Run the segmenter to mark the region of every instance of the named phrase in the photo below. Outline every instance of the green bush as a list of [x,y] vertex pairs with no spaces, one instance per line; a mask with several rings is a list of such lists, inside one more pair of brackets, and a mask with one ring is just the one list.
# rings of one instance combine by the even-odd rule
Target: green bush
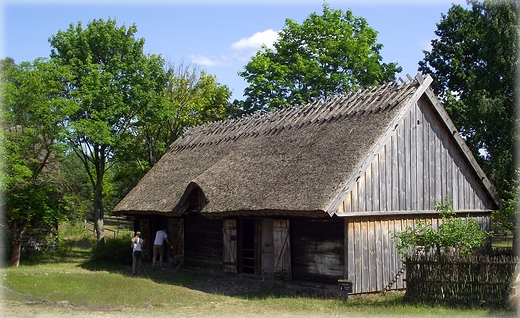
[[92,256],[93,260],[107,262],[111,262],[120,263],[126,265],[132,264],[132,256],[130,244],[133,234],[131,231],[120,231],[118,236],[114,238],[105,237],[105,242],[102,248],[98,247],[97,244],[93,247],[92,252]]

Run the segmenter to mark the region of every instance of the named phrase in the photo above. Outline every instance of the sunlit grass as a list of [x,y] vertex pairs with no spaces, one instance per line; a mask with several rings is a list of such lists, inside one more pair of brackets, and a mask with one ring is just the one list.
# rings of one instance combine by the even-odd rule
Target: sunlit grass
[[[281,289],[267,289],[230,296],[200,291],[189,287],[205,279],[195,272],[181,271],[146,271],[143,276],[133,277],[129,265],[97,262],[88,259],[90,249],[74,246],[65,255],[38,261],[23,261],[18,268],[6,268],[2,270],[3,299],[10,309],[8,317],[56,317],[60,316],[89,317],[97,317],[96,313],[101,310],[104,317],[126,317],[130,316],[149,317],[331,317],[509,317],[516,317],[515,313],[504,309],[495,311],[487,308],[455,308],[403,303],[403,293],[393,293],[358,296],[350,296],[346,301],[342,299],[312,297],[290,294]],[[81,229],[69,235],[68,239],[88,240]]]
[[[148,276],[140,277],[131,277],[124,265],[110,265],[67,262],[69,263],[50,263],[38,265],[23,265],[17,268],[8,268],[3,271],[2,285],[19,295],[25,295],[24,299],[35,299],[47,303],[56,303],[65,302],[76,308],[106,308],[110,310],[138,311],[143,308],[153,308],[159,316],[174,308],[176,313],[187,316],[193,315],[230,316],[253,316],[286,317],[290,316],[321,317],[347,316],[352,317],[475,317],[512,316],[513,312],[501,311],[494,313],[485,308],[462,309],[405,304],[402,300],[402,293],[390,293],[385,296],[379,295],[371,295],[360,297],[350,296],[348,300],[338,299],[327,299],[282,295],[266,295],[265,290],[262,296],[238,296],[234,297],[202,292],[184,286],[196,279],[195,274],[181,273],[169,274],[165,271],[150,272]],[[13,298],[8,295],[7,299]]]

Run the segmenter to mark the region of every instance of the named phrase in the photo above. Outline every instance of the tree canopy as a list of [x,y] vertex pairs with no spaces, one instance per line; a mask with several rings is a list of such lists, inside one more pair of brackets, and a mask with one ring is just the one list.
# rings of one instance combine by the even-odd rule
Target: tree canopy
[[377,32],[369,26],[364,18],[354,16],[351,11],[334,10],[324,3],[322,14],[312,13],[301,25],[291,19],[286,19],[284,28],[279,32],[279,38],[274,44],[274,49],[265,47],[254,56],[239,74],[249,83],[244,92],[246,98],[242,106],[245,112],[266,111],[304,103],[316,98],[322,98],[364,86],[369,86],[395,79],[395,74],[402,70],[396,63],[382,63],[380,52],[382,45],[376,42]]
[[146,56],[143,52],[144,39],[136,39],[134,36],[137,31],[136,25],[116,27],[116,20],[92,20],[84,30],[81,21],[75,27],[72,23],[66,31],[60,31],[49,39],[52,48],[51,57],[60,65],[67,66],[72,74],[67,89],[63,91],[67,99],[77,104],[77,110],[66,118],[70,145],[81,160],[89,177],[92,186],[94,201],[94,220],[99,245],[103,245],[104,233],[103,220],[104,216],[103,193],[103,185],[105,173],[112,163],[116,161],[118,153],[129,147],[133,147],[134,136],[139,122],[160,116],[164,113],[164,91],[168,76],[164,68],[165,61],[159,56],[155,55]]
[[22,238],[29,228],[36,229],[45,234],[57,229],[59,222],[67,218],[68,212],[63,196],[63,189],[57,161],[59,156],[63,151],[63,141],[66,131],[62,123],[65,117],[75,110],[75,105],[64,98],[62,93],[67,87],[68,70],[45,59],[37,59],[32,63],[26,62],[16,65],[12,59],[1,60],[2,75],[1,82],[3,101],[1,111],[1,126],[2,164],[0,185],[3,194],[1,205],[5,211],[7,227],[13,241],[11,266],[19,266]]
[[518,170],[514,168],[517,161],[515,148],[518,138],[518,126],[515,108],[515,98],[519,91],[515,83],[519,52],[518,46],[519,34],[517,11],[519,2],[515,0],[507,1],[486,0],[482,1],[468,1],[470,8],[466,9],[458,5],[453,5],[446,15],[443,14],[435,32],[438,38],[431,41],[432,49],[424,52],[425,56],[419,63],[419,69],[423,74],[428,73],[434,77],[434,89],[441,98],[448,112],[468,145],[484,170],[493,182],[504,203],[504,209],[493,213],[493,222],[503,229],[515,232],[514,246],[520,246],[520,236],[516,235],[518,203]]
[[509,198],[508,193],[513,185],[514,173],[513,149],[516,131],[514,96],[518,91],[518,85],[515,85],[515,73],[518,62],[518,23],[516,14],[518,7],[517,1],[486,1],[481,2],[477,1],[468,1],[472,8],[466,9],[459,5],[453,5],[446,15],[443,14],[435,32],[438,38],[431,41],[432,51],[424,51],[425,57],[419,64],[419,69],[423,74],[430,73],[434,79],[434,90],[441,97],[448,112],[481,165],[492,180],[503,198]]

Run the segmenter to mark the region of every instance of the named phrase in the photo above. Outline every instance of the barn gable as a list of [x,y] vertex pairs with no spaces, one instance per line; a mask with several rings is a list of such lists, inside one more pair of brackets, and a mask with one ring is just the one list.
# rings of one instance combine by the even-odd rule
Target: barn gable
[[446,198],[452,201],[454,209],[460,212],[491,211],[496,209],[499,202],[497,194],[470,151],[464,143],[445,111],[428,87],[431,81],[431,76],[422,83],[423,91],[418,87],[419,95],[411,99],[392,123],[389,130],[379,141],[366,159],[358,173],[352,178],[329,211],[340,216],[370,215],[372,213],[404,214],[409,213],[435,213],[435,205]]

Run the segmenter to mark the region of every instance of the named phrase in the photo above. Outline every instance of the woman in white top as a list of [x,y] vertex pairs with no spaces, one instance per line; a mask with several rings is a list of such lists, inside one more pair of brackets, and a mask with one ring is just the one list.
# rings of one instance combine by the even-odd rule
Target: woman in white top
[[134,238],[133,238],[131,242],[132,252],[132,258],[133,262],[132,267],[133,275],[135,275],[136,271],[136,266],[137,268],[137,273],[140,274],[140,272],[142,261],[142,245],[144,241],[141,237],[140,239],[141,232],[137,231]]

